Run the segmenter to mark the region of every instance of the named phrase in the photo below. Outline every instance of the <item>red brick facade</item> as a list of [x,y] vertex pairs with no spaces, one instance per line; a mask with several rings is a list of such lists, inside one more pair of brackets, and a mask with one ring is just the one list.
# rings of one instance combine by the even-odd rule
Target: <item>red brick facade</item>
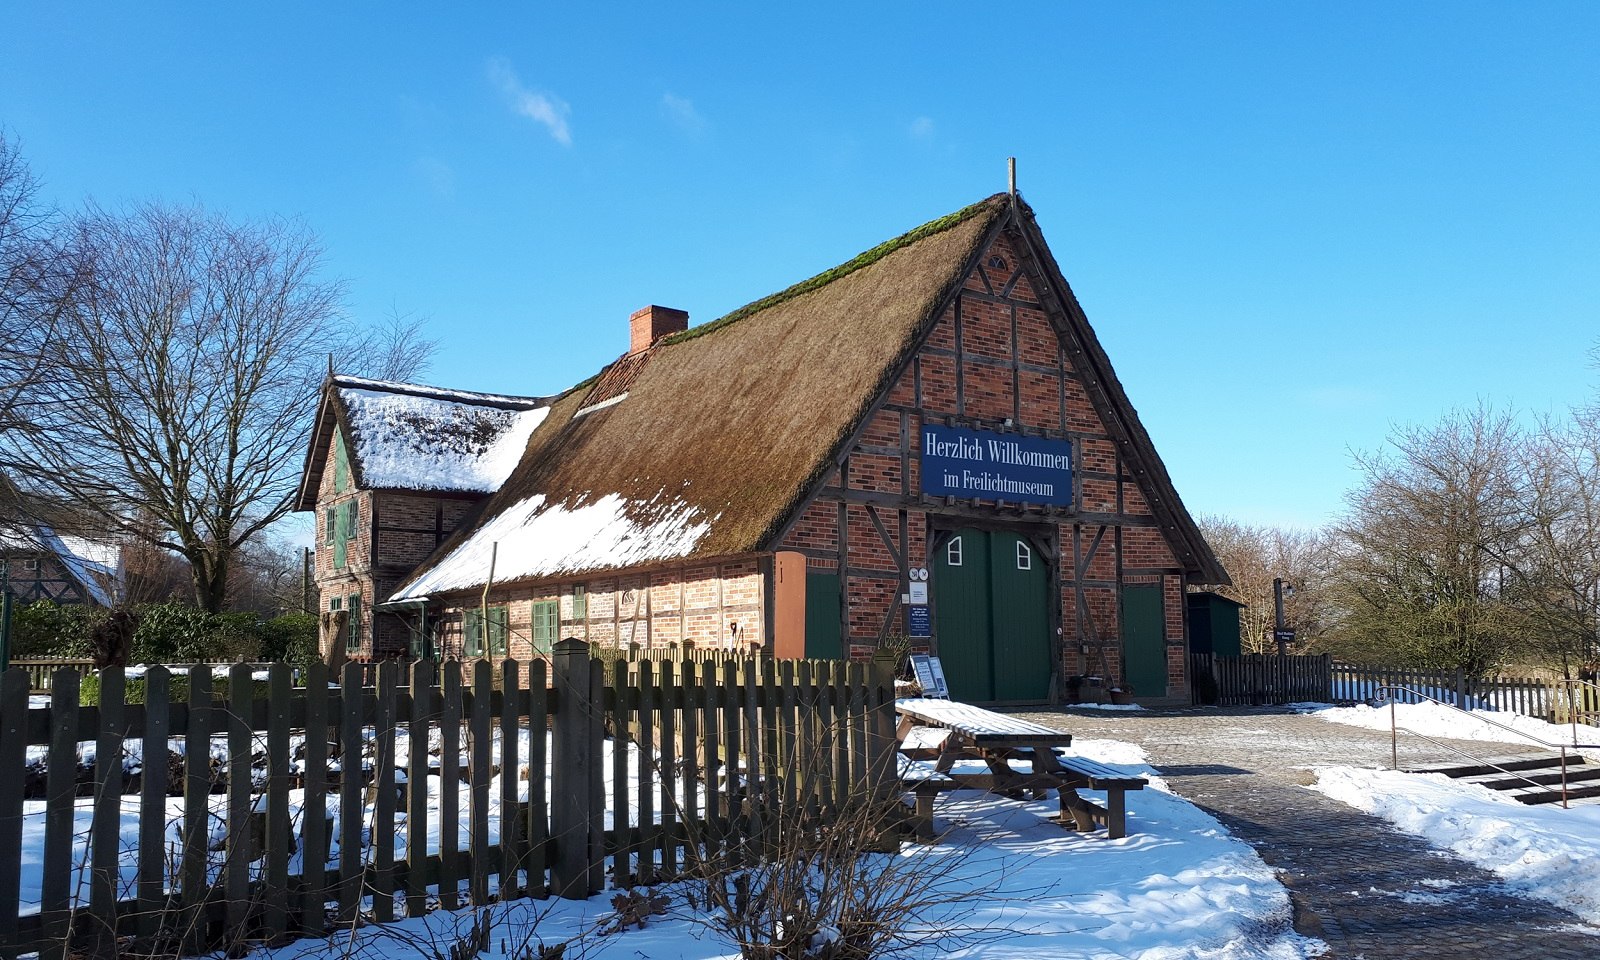
[[[1096,674],[1122,677],[1119,589],[1126,583],[1161,583],[1165,600],[1168,683],[1166,691],[1138,691],[1141,697],[1186,696],[1184,574],[1132,474],[1118,458],[1116,440],[1089,399],[1089,393],[1023,271],[1010,241],[1001,236],[977,259],[979,264],[877,411],[860,430],[843,463],[784,536],[781,548],[805,553],[809,567],[833,571],[845,566],[848,636],[852,655],[865,656],[885,636],[908,632],[899,597],[911,566],[932,566],[931,546],[939,531],[985,521],[1026,533],[1052,546],[1060,606],[1060,668],[1063,675]],[[951,502],[920,495],[918,439],[924,421],[1072,440],[1075,454],[1076,511],[1061,511],[990,500]]]

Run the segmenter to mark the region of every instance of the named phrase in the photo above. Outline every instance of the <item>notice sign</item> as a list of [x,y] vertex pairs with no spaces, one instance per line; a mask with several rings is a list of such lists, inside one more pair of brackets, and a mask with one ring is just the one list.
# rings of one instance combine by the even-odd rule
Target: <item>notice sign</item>
[[1069,507],[1073,504],[1071,469],[1071,445],[1070,441],[924,424],[921,442],[921,491],[929,495],[1046,504]]
[[925,655],[912,655],[910,659],[914,673],[923,692],[923,696],[927,698],[949,699],[949,694],[941,663],[938,658]]
[[930,608],[925,605],[913,605],[907,607],[907,613],[908,635],[914,638],[931,638],[931,623]]

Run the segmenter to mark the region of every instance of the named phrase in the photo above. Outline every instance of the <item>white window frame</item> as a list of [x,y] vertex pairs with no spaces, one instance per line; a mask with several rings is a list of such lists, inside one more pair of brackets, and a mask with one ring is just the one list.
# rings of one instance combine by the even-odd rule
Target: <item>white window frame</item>
[[946,544],[946,562],[948,566],[958,567],[963,565],[963,548],[961,536],[955,536]]
[[1017,542],[1017,552],[1016,561],[1018,570],[1032,570],[1033,550],[1024,540],[1019,539]]

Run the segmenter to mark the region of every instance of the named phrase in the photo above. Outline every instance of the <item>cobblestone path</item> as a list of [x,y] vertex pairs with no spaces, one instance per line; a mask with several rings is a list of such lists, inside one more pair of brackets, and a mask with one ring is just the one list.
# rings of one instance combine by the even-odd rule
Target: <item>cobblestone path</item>
[[[1565,910],[1511,893],[1494,875],[1395,829],[1388,823],[1304,788],[1314,780],[1308,768],[1315,765],[1388,766],[1390,735],[1269,709],[1245,711],[1217,710],[1112,712],[1087,710],[1025,714],[1029,718],[1072,731],[1076,737],[1118,739],[1141,744],[1173,790],[1216,816],[1239,838],[1251,844],[1290,889],[1298,932],[1325,940],[1337,958],[1487,958],[1491,960],[1592,960],[1600,955],[1600,928],[1589,926]],[[1453,762],[1427,745],[1402,743],[1401,765]],[[1506,756],[1518,752],[1513,745],[1470,745],[1481,755]]]

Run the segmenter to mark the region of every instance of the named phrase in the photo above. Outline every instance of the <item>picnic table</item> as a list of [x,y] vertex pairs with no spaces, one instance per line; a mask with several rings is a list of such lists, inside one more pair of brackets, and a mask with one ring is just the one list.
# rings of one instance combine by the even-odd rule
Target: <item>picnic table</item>
[[[925,815],[931,823],[931,795],[938,790],[965,787],[984,789],[1019,798],[1026,793],[1039,798],[1056,789],[1061,811],[1058,819],[1064,826],[1085,832],[1103,823],[1111,839],[1126,836],[1126,791],[1142,789],[1147,782],[1097,762],[1065,753],[1072,743],[1071,734],[1005,714],[954,701],[926,698],[903,698],[896,701],[899,722],[897,734],[902,753],[911,760],[933,761],[931,771],[916,771],[921,777],[914,785],[903,774],[902,778],[917,794],[919,824]],[[1079,788],[1104,790],[1108,798],[1104,808],[1078,795]],[[956,767],[962,760],[980,760],[987,772],[969,772]],[[1013,762],[1022,762],[1026,769],[1018,769]],[[927,773],[937,774],[944,779],[930,778]]]

